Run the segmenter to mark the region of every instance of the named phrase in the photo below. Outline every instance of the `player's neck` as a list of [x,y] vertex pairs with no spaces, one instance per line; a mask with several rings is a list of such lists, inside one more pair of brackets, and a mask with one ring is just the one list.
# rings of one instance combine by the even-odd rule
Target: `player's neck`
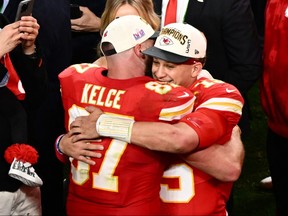
[[123,65],[123,62],[121,66],[114,65],[116,66],[108,66],[108,70],[107,77],[114,79],[128,79],[136,77],[140,77],[145,75],[145,70],[142,68],[138,66],[139,67],[134,67],[136,66],[130,63],[130,64]]

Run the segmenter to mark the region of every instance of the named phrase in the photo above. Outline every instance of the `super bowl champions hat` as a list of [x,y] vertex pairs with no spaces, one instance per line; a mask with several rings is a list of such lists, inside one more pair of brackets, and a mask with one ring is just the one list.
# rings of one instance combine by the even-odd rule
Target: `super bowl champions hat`
[[206,57],[206,52],[207,42],[206,38],[203,33],[194,27],[188,24],[180,23],[172,23],[163,27],[156,40],[154,46],[143,51],[144,54],[164,60],[169,62],[176,63],[182,63],[192,58],[202,58]]
[[[122,52],[127,50],[137,45],[142,43],[150,38],[156,38],[157,36],[153,29],[144,19],[139,16],[133,15],[129,15],[125,16],[122,16],[115,19],[108,25],[104,31],[101,42],[100,48],[103,54],[107,56]],[[111,43],[110,49],[103,45],[107,43]]]

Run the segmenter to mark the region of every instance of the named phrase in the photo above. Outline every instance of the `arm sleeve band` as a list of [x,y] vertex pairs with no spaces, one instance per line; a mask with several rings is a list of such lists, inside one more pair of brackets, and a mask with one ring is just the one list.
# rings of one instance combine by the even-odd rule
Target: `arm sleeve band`
[[131,142],[131,138],[132,128],[135,121],[131,119],[120,117],[110,115],[106,114],[102,114],[99,118],[96,123],[96,129],[97,133],[101,136],[109,137],[130,143]]

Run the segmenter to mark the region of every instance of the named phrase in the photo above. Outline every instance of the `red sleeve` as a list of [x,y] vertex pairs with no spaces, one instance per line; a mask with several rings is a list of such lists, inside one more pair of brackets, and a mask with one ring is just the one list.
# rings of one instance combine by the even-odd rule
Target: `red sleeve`
[[213,144],[223,144],[230,139],[232,130],[234,126],[238,124],[240,118],[242,113],[242,109],[244,101],[242,96],[235,86],[223,82],[219,80],[215,80],[211,79],[201,78],[195,82],[195,84],[189,89],[196,95],[196,99],[193,112],[187,115],[180,120],[185,123],[195,130],[198,135],[199,139],[199,143],[198,148],[202,149],[207,147]]
[[185,116],[185,117],[181,119],[181,122],[184,122],[194,129],[198,135],[199,141],[198,149],[202,149],[216,143],[219,144],[223,144],[230,139],[232,130],[235,124],[229,124],[226,118],[217,111],[203,108]]

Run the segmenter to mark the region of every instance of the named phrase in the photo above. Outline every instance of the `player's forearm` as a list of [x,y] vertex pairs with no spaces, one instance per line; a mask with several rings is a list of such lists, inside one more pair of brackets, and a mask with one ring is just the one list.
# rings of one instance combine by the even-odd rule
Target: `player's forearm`
[[[241,173],[242,166],[244,158],[244,148],[242,143],[240,139],[235,140],[233,137],[227,144],[223,145],[219,145],[215,144],[201,151],[196,152],[184,158],[189,164],[199,169],[221,181],[236,181],[239,177]],[[233,145],[230,143],[233,142]]]
[[96,129],[97,133],[101,136],[109,137],[120,140],[153,150],[175,153],[186,153],[190,152],[198,147],[199,139],[197,134],[190,126],[185,123],[181,122],[176,124],[171,125],[167,123],[155,122],[136,122],[132,119],[115,116],[107,114],[101,114],[96,123]]
[[132,143],[137,145],[143,147],[153,150],[175,153],[187,153],[195,149],[198,145],[198,137],[195,131],[188,126],[184,123],[179,123],[172,125],[167,123],[153,122],[135,122],[132,129],[131,142]]

